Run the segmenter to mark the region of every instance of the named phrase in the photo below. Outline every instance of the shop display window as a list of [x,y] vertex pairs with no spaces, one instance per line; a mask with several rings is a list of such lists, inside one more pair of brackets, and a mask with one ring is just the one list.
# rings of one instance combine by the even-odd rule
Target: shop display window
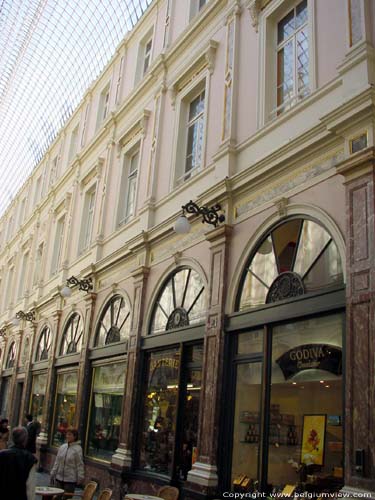
[[296,484],[304,489],[321,491],[327,489],[331,491],[338,489],[343,485],[343,443],[342,412],[343,405],[342,370],[342,335],[344,320],[342,313],[282,325],[274,327],[272,333],[272,350],[268,469],[268,482],[271,489],[282,490],[286,484]]
[[33,416],[39,423],[43,424],[43,406],[46,392],[47,384],[47,373],[41,373],[33,376],[32,387],[32,391],[30,405],[30,412]]
[[183,349],[177,348],[149,353],[147,357],[147,372],[146,389],[144,395],[142,426],[139,467],[144,470],[178,478],[186,481],[188,473],[197,457],[198,452],[197,447],[198,423],[202,376],[203,345],[199,344],[194,346],[188,346]]
[[104,366],[94,367],[93,372],[93,378],[91,396],[89,424],[87,439],[87,455],[94,458],[106,461],[110,461],[114,451],[118,448],[121,420],[121,415],[124,389],[125,377],[126,363],[112,363]]
[[1,392],[0,390],[1,395],[0,400],[0,414],[3,419],[7,416],[8,400],[9,387],[10,379],[9,377],[4,377],[1,382],[1,388],[0,386]]
[[77,372],[71,372],[67,373],[62,373],[58,374],[54,416],[54,426],[52,444],[55,446],[59,446],[65,442],[65,437],[67,429],[74,426],[75,420],[77,396],[77,386],[78,382],[77,377]]
[[70,318],[64,330],[62,341],[60,349],[60,355],[74,354],[81,351],[83,331],[83,322],[80,315],[75,312]]

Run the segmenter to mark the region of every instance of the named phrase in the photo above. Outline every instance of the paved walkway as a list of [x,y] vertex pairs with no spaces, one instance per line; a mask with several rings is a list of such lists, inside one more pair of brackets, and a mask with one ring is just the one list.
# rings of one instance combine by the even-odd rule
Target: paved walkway
[[[49,486],[50,484],[50,475],[47,473],[42,472],[42,473],[37,472],[36,475],[36,485],[39,486]],[[82,493],[82,489],[76,488],[76,492],[78,492]],[[94,498],[95,500],[96,496],[94,496]],[[35,498],[39,498],[38,496]]]

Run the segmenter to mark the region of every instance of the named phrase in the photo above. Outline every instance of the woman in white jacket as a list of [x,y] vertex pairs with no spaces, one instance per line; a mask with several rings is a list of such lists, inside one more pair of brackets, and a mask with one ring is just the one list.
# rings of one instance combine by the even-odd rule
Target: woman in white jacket
[[60,488],[64,489],[64,493],[73,493],[77,484],[81,484],[84,479],[84,467],[82,450],[81,446],[77,443],[78,439],[78,430],[71,428],[69,428],[66,433],[66,443],[61,446],[58,451],[55,462],[50,474],[51,476],[51,482]]

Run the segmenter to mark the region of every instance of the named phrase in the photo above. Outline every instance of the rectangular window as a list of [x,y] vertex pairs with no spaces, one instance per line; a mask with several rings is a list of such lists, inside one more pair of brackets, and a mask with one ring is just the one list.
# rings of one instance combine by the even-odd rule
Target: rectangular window
[[69,372],[67,373],[62,373],[57,375],[57,387],[54,414],[54,426],[52,444],[58,447],[65,442],[66,432],[69,427],[73,427],[75,422],[77,395],[77,391],[78,379],[77,372]]
[[88,120],[89,112],[90,108],[90,104],[89,102],[86,106],[84,116],[83,124],[82,128],[81,143],[81,147],[83,147],[85,143],[85,137]]
[[207,2],[207,0],[191,0],[190,7],[190,20],[193,19],[206,4]]
[[309,53],[308,30],[308,19],[307,0],[305,0],[300,3],[283,18],[277,25],[277,114],[291,107],[309,94]]
[[68,163],[70,163],[76,154],[78,149],[78,134],[79,128],[77,125],[74,130],[72,132],[70,142],[68,159]]
[[19,213],[18,222],[18,226],[20,226],[23,224],[25,216],[26,200],[26,198],[23,198],[23,199],[20,206]]
[[98,112],[97,125],[97,129],[100,125],[100,124],[104,122],[108,115],[109,109],[110,85],[106,85],[108,86],[102,91],[100,95]]
[[118,448],[121,419],[121,412],[123,399],[125,379],[126,363],[113,363],[108,365],[94,368],[93,373],[93,380],[91,394],[89,428],[86,451],[88,456],[106,461],[110,461],[114,451]]
[[50,186],[52,186],[56,180],[57,179],[58,171],[58,157],[56,156],[53,160],[51,164],[50,170],[49,185]]
[[120,194],[118,214],[118,224],[121,225],[128,221],[127,220],[134,215],[135,211],[137,181],[139,157],[139,149],[131,155],[124,155],[123,169],[121,179]]
[[91,242],[93,226],[95,205],[96,187],[94,187],[86,193],[84,203],[82,222],[80,244],[80,253],[88,249]]
[[13,234],[14,216],[12,214],[9,218],[8,222],[7,231],[7,238],[6,236],[7,241],[8,241],[12,238]]
[[34,195],[34,205],[35,205],[39,202],[41,194],[42,182],[42,175],[40,175],[37,179],[36,181]]
[[122,56],[120,62],[119,72],[117,81],[116,88],[115,103],[118,104],[119,104],[120,100],[121,88],[122,77],[124,61],[124,56]]
[[51,274],[53,275],[57,273],[59,269],[60,265],[62,251],[64,231],[65,217],[62,217],[57,221],[56,228],[54,244],[52,259],[51,268]]
[[14,270],[14,266],[9,268],[8,275],[7,285],[5,299],[5,308],[6,308],[12,303],[13,293],[13,288]]
[[203,90],[194,100],[190,102],[189,107],[187,127],[187,143],[185,164],[185,168],[183,176],[183,180],[188,180],[194,171],[200,170],[202,163],[202,158],[204,135],[205,105],[205,91]]
[[43,422],[43,405],[46,392],[47,382],[47,372],[42,374],[34,375],[32,383],[32,390],[30,404],[30,412],[37,421],[42,424]]
[[36,254],[35,264],[33,281],[33,285],[37,284],[41,278],[41,269],[43,254],[43,249],[44,245],[42,242],[38,247]]
[[144,48],[143,70],[143,76],[146,73],[150,65],[151,58],[152,42],[152,38],[145,43]]
[[23,257],[20,275],[19,278],[18,293],[17,295],[18,299],[22,298],[23,294],[25,290],[25,285],[27,285],[27,276],[28,270],[29,256],[29,252],[26,252]]

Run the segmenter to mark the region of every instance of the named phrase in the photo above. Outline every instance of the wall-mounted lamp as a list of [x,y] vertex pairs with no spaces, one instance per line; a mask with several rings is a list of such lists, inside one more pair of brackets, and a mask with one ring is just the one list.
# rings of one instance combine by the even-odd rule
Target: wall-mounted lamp
[[224,214],[217,213],[222,210],[220,204],[217,204],[211,207],[204,206],[200,207],[195,203],[191,199],[186,205],[182,206],[182,214],[178,218],[175,223],[174,227],[174,231],[178,234],[186,234],[190,231],[191,227],[189,222],[185,214],[194,214],[202,216],[202,223],[207,223],[217,227],[219,223],[225,222],[225,218]]
[[13,326],[17,326],[20,324],[20,320],[25,320],[30,322],[34,322],[35,320],[35,311],[31,311],[26,313],[23,311],[18,311],[16,314],[15,318],[12,321]]
[[72,293],[72,291],[71,287],[78,286],[79,289],[88,293],[93,289],[92,279],[90,278],[80,280],[74,276],[73,276],[67,279],[67,285],[63,287],[60,293],[64,298],[70,297]]
[[0,329],[0,337],[2,337],[5,341],[7,337],[6,335],[6,331],[7,331],[6,327],[4,327]]

